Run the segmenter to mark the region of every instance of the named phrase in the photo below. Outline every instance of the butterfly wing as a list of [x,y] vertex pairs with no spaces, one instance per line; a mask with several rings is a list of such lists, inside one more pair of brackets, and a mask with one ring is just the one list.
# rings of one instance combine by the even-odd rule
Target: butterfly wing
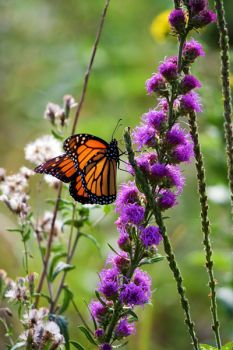
[[116,198],[116,182],[117,160],[108,158],[100,153],[95,156],[89,162],[85,167],[81,173],[82,185],[83,188],[93,202],[94,203],[103,205],[112,203]]
[[82,182],[81,175],[78,175],[76,178],[71,181],[69,188],[70,194],[74,199],[75,200],[83,204],[94,204],[87,192],[84,189],[82,185]]
[[62,155],[54,158],[53,158],[35,168],[34,172],[39,173],[48,174],[53,176],[66,183],[70,182],[71,180],[77,172],[75,165],[73,160],[65,154]]
[[74,162],[75,166],[78,171],[82,171],[89,161],[99,152],[105,154],[107,151],[109,144],[103,140],[95,136],[87,134],[78,134],[70,137],[65,141],[63,146],[66,153]]

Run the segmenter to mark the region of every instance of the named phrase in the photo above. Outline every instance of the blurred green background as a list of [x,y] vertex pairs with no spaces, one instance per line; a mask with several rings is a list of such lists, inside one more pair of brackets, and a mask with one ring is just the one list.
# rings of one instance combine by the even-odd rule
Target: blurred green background
[[[24,0],[0,0],[0,107],[1,157],[0,166],[7,169],[8,174],[15,172],[23,165],[32,166],[24,161],[24,146],[39,136],[50,133],[50,125],[42,118],[47,102],[61,103],[63,95],[71,94],[79,98],[84,74],[90,54],[104,0],[72,0],[68,1]],[[76,132],[89,132],[109,140],[118,119],[123,118],[124,126],[133,126],[137,124],[141,115],[155,104],[153,97],[146,96],[144,81],[156,70],[158,62],[166,56],[177,54],[176,39],[168,35],[163,41],[151,36],[151,24],[155,17],[173,6],[172,0],[157,1],[153,0],[112,0],[89,84],[87,96]],[[210,218],[212,222],[212,239],[215,252],[216,276],[220,290],[219,297],[219,310],[223,342],[233,340],[233,265],[232,251],[233,241],[230,220],[230,206],[227,194],[227,189],[223,126],[221,88],[219,74],[219,58],[216,27],[212,25],[209,29],[201,33],[200,39],[206,51],[206,57],[194,65],[193,71],[204,85],[201,91],[204,112],[199,118],[200,136],[205,160],[210,197]],[[211,332],[207,280],[204,263],[194,163],[184,168],[187,184],[178,206],[169,212],[168,229],[184,278],[200,342],[214,344]],[[192,348],[183,321],[183,317],[174,281],[165,260],[149,268],[153,281],[153,304],[138,310],[140,318],[137,328],[137,335],[131,338],[126,348],[130,350],[187,350]],[[98,281],[97,272],[103,267],[104,259],[109,252],[107,241],[116,247],[117,234],[114,224],[114,211],[91,231],[101,245],[101,255],[90,241],[81,241],[75,257],[76,270],[70,272],[69,283],[74,292],[76,301],[88,320],[88,315],[84,302],[94,297],[94,290]],[[19,238],[5,229],[15,226],[15,218],[1,205],[1,220],[0,267],[7,270],[10,277],[14,278],[23,274],[22,263],[22,246]],[[32,181],[32,204],[35,215],[43,204],[43,198],[53,198],[56,193],[44,184],[43,195],[36,196],[37,175]],[[85,340],[76,327],[80,322],[71,306],[67,315],[71,322],[71,335],[85,345]],[[31,239],[30,246],[33,256],[30,266],[39,272],[40,264],[35,242]],[[233,32],[233,17],[232,0],[226,1],[228,21],[231,25],[230,31]],[[119,183],[127,178],[126,173],[119,172],[118,179]],[[93,210],[92,214],[94,222],[99,216],[99,210]],[[0,349],[4,349],[3,333],[0,340]],[[200,36],[196,33],[192,33],[196,39]],[[121,139],[121,129],[117,136]]]

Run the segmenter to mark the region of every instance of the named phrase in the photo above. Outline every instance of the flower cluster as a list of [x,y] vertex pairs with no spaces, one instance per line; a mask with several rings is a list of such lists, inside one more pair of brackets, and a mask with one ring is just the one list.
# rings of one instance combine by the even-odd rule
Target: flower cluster
[[175,33],[184,34],[187,30],[189,31],[194,28],[197,29],[204,27],[211,23],[216,21],[216,14],[212,11],[208,9],[208,0],[187,0],[186,3],[186,8],[180,9],[175,9],[170,13],[169,18],[169,22]]
[[[151,296],[151,280],[148,274],[138,267],[147,261],[157,253],[157,248],[162,238],[159,228],[153,225],[148,225],[149,219],[145,209],[145,198],[139,191],[133,182],[122,185],[117,197],[116,204],[116,210],[119,215],[116,223],[120,236],[118,241],[118,245],[121,250],[107,258],[106,266],[100,273],[100,281],[98,289],[99,300],[92,301],[90,305],[90,309],[92,316],[95,320],[97,326],[95,334],[101,349],[112,349],[110,344],[114,341],[119,340],[128,336],[135,332],[135,327],[131,313],[136,306],[147,304],[150,300]],[[117,315],[112,333],[109,331],[109,320],[114,317],[114,306],[117,311]]]
[[62,127],[67,124],[71,108],[78,106],[74,99],[71,95],[66,95],[62,98],[64,103],[62,108],[60,105],[49,102],[46,107],[44,114],[44,118],[50,121],[52,125],[56,126],[60,126]]
[[26,167],[22,167],[18,173],[12,175],[6,176],[5,170],[2,167],[0,170],[0,189],[2,193],[0,197],[0,201],[4,202],[7,206],[12,212],[17,214],[22,220],[28,215],[30,208],[28,202],[29,196],[25,192],[28,187],[28,181],[31,176],[35,173]]
[[47,348],[49,345],[51,349],[56,349],[60,348],[60,345],[64,344],[64,338],[60,331],[59,326],[53,321],[48,320],[49,311],[45,308],[41,308],[39,309],[32,309],[27,313],[23,316],[23,323],[26,330],[20,335],[20,339],[25,342],[25,345],[30,344],[32,348],[39,349]]

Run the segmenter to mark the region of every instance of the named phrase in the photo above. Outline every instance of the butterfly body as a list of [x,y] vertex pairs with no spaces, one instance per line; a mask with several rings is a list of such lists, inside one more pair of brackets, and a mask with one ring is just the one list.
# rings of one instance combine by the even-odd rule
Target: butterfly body
[[65,151],[65,154],[51,159],[37,167],[35,172],[49,174],[56,177],[65,183],[70,182],[69,190],[71,195],[75,200],[85,204],[108,204],[113,202],[116,197],[116,177],[117,167],[119,163],[119,151],[116,140],[114,139],[109,143],[95,136],[87,134],[78,134],[72,136],[65,140],[63,147]]

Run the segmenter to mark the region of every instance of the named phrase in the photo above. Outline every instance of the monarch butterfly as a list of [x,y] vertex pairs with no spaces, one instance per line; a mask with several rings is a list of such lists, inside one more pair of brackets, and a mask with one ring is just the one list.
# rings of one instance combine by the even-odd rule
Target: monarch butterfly
[[70,183],[69,190],[71,195],[75,200],[84,204],[108,204],[113,202],[116,197],[116,177],[117,167],[119,164],[119,150],[115,139],[108,143],[100,138],[87,134],[76,134],[66,139],[63,145],[65,152],[65,154],[59,156],[51,159],[35,168],[35,172],[49,174],[66,183]]

